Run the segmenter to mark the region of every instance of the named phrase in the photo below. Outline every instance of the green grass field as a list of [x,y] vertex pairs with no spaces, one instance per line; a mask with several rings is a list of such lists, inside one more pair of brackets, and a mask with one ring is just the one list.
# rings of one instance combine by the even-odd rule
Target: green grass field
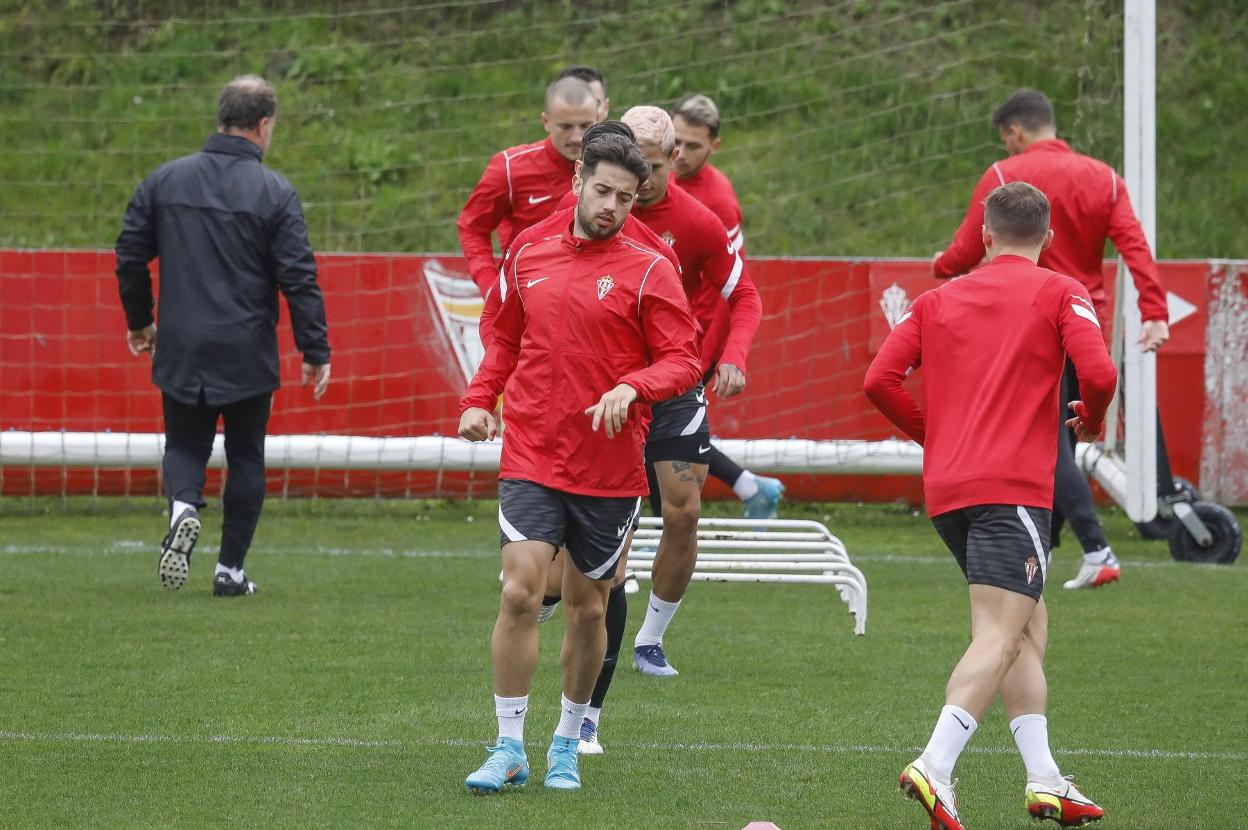
[[[557,646],[563,615],[548,623],[527,731],[535,784],[498,798],[472,798],[461,785],[494,735],[488,645],[499,587],[494,503],[271,502],[248,564],[262,592],[241,601],[214,599],[209,587],[219,513],[211,508],[188,588],[175,595],[158,587],[155,549],[164,521],[152,503],[0,501],[0,654],[0,827],[134,827],[741,828],[750,820],[769,819],[783,828],[927,828],[919,808],[896,792],[896,775],[926,741],[947,673],[967,641],[966,587],[924,518],[903,507],[805,506],[788,514],[825,518],[870,580],[868,635],[855,639],[843,606],[829,586],[695,584],[666,642],[681,677],[658,682],[621,669],[602,725],[606,755],[583,761],[584,791],[568,796],[543,791],[544,751],[557,716]],[[1122,584],[1078,595],[1052,588],[1051,731],[1059,762],[1108,810],[1107,828],[1240,828],[1248,811],[1248,717],[1244,567],[1180,566],[1160,543],[1140,541],[1117,511],[1106,514],[1107,527],[1125,564]],[[964,816],[973,828],[1032,827],[1022,808],[1022,769],[999,709],[989,717],[957,769]],[[1054,585],[1077,567],[1069,543],[1055,555]],[[641,601],[635,598],[627,642],[640,623]]]

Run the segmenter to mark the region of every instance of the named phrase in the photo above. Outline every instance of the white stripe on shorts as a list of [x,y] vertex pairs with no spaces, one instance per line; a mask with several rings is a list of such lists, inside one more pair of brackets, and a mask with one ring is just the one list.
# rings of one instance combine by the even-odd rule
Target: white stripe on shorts
[[613,555],[605,562],[597,568],[587,573],[586,576],[592,579],[599,579],[611,568],[615,565],[622,553],[630,537],[632,526],[638,519],[641,506],[641,498],[638,497],[633,511],[628,522],[628,528],[622,536],[620,543]]
[[526,537],[519,533],[503,514],[501,502],[500,503],[498,513],[498,520],[501,529],[510,542],[528,541]]
[[1042,587],[1047,584],[1047,556],[1044,551],[1037,529],[1030,515],[1024,507],[1020,505],[1016,509],[1024,526],[1028,532],[1032,540],[1040,566],[1042,578]]
[[706,405],[701,405],[697,412],[688,425],[684,428],[680,434],[682,437],[692,435],[698,431],[706,417]]

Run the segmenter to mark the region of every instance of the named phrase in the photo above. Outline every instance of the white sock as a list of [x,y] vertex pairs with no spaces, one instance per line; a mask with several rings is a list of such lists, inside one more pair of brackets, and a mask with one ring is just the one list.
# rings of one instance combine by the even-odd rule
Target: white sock
[[1028,780],[1055,786],[1062,782],[1061,773],[1052,755],[1048,739],[1047,716],[1039,714],[1024,714],[1010,721],[1010,728],[1026,767]]
[[759,489],[755,475],[746,469],[732,486],[734,492],[740,500],[745,501],[756,495]]
[[600,721],[602,709],[590,706],[586,710],[585,718],[587,718],[597,727]]
[[957,760],[967,743],[978,727],[978,723],[972,715],[959,707],[946,704],[942,709],[935,728],[929,741],[921,756],[930,772],[943,783],[948,782]]
[[1114,566],[1118,564],[1118,560],[1109,546],[1105,546],[1093,552],[1088,553],[1084,553],[1084,559],[1087,564],[1099,566]]
[[668,602],[659,599],[652,591],[649,598],[647,611],[642,625],[635,638],[634,647],[639,647],[649,645],[660,645],[664,635],[673,617],[680,605],[680,601]]
[[215,567],[214,576],[223,573],[228,574],[234,582],[242,582],[244,578],[244,569],[240,568],[230,568],[218,562]]
[[175,500],[172,505],[170,519],[170,527],[172,528],[178,519],[185,510],[194,508],[194,505],[186,502]]
[[561,695],[561,716],[554,736],[570,739],[579,739],[581,725],[589,705],[588,701],[581,703],[575,703],[569,700],[565,695]]
[[523,736],[525,716],[527,712],[529,696],[525,695],[520,697],[505,697],[494,695],[499,738],[511,738],[523,743]]

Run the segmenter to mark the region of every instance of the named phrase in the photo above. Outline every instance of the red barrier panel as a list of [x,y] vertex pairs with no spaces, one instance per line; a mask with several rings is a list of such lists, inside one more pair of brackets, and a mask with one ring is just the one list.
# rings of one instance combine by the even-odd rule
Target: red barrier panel
[[[319,405],[297,384],[300,359],[284,319],[281,334],[283,378],[288,385],[277,393],[270,433],[386,435],[453,434],[458,420],[458,399],[473,364],[473,335],[457,331],[445,312],[473,316],[472,298],[438,293],[434,285],[463,268],[462,258],[450,256],[327,254],[318,257],[333,349],[333,383]],[[736,400],[715,402],[711,410],[713,433],[728,438],[882,439],[897,433],[861,396],[862,374],[889,328],[888,314],[933,284],[923,260],[752,259],[749,268],[763,298],[765,316],[750,360],[747,392]],[[148,362],[128,355],[110,251],[0,251],[0,430],[161,432],[159,395],[150,382]],[[1246,446],[1243,423],[1219,427],[1216,443],[1191,425],[1216,422],[1224,410],[1205,396],[1206,329],[1212,270],[1207,262],[1162,263],[1162,281],[1195,310],[1173,326],[1173,337],[1159,360],[1159,397],[1175,472],[1201,483],[1202,459],[1224,444]],[[494,489],[490,475],[325,471],[270,471],[273,491],[330,495],[486,495]],[[156,492],[155,471],[30,469],[0,466],[0,492]],[[785,476],[790,495],[797,498],[922,501],[918,478]],[[1244,477],[1248,458],[1218,472],[1219,480]],[[710,491],[712,497],[727,495],[721,487]],[[1237,269],[1230,282],[1244,279]]]

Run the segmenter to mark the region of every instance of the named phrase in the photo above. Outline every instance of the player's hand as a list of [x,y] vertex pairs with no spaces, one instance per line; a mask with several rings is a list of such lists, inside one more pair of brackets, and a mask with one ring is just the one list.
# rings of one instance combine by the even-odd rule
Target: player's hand
[[1138,342],[1142,350],[1146,352],[1154,352],[1167,341],[1169,336],[1168,323],[1162,320],[1150,320],[1142,323],[1140,336]]
[[727,399],[743,392],[746,384],[745,374],[733,364],[721,363],[718,367],[712,389],[720,398]]
[[637,391],[627,384],[621,383],[603,395],[596,405],[585,410],[584,414],[592,417],[591,429],[596,432],[601,423],[609,439],[621,431],[628,418],[629,407],[637,398]]
[[330,378],[330,363],[316,365],[305,362],[302,365],[302,386],[306,388],[309,384],[313,384],[313,399],[319,401],[326,391]]
[[1082,401],[1076,400],[1069,403],[1069,409],[1075,413],[1075,417],[1068,419],[1064,425],[1074,430],[1077,438],[1080,442],[1092,443],[1100,437],[1103,427],[1094,431],[1090,428],[1086,420],[1088,414],[1086,407]]
[[127,343],[130,353],[136,357],[144,353],[154,356],[156,341],[156,326],[153,324],[139,330],[127,331]]
[[492,414],[479,407],[470,407],[462,412],[458,433],[463,438],[470,441],[480,441],[493,440],[498,434],[497,423]]

